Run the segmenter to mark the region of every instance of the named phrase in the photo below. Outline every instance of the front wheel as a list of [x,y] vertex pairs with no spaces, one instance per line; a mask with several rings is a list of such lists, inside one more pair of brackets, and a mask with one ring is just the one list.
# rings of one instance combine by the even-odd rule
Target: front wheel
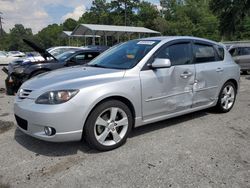
[[225,83],[220,92],[218,100],[216,107],[217,111],[220,112],[225,113],[230,111],[233,107],[235,102],[236,96],[236,90],[235,86],[232,82],[228,82],[226,83]]
[[131,112],[129,108],[123,103],[119,101],[115,100],[111,100],[100,104],[92,111],[88,118],[84,127],[84,139],[86,140],[90,147],[100,150],[105,151],[114,149],[120,146],[125,143],[129,133],[132,127],[133,120]]

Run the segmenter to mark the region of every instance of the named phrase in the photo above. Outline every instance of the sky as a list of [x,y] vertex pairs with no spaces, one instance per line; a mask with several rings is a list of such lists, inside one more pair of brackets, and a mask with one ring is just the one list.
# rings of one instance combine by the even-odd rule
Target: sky
[[[49,24],[56,23],[60,24],[61,23],[68,18],[72,18],[78,20],[81,15],[88,10],[91,6],[93,0],[0,0],[0,12],[2,13],[3,23],[3,29],[7,32],[16,24],[22,24],[26,27],[32,29],[33,33],[36,33]],[[159,4],[159,0],[146,0],[154,4]]]

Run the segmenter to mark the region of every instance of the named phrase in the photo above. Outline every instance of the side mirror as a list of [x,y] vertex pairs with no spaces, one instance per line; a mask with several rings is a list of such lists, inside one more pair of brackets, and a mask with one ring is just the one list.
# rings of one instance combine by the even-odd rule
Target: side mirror
[[156,58],[152,64],[150,65],[152,69],[164,68],[168,68],[171,67],[171,63],[169,59],[164,59]]

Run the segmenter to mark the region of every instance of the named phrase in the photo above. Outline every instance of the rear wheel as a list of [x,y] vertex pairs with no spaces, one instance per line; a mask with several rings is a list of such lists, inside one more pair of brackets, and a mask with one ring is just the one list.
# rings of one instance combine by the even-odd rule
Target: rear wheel
[[115,100],[111,100],[100,104],[93,110],[88,118],[84,127],[84,139],[86,140],[90,147],[100,150],[105,151],[114,149],[120,146],[125,143],[129,133],[131,130],[133,121],[131,112],[129,108],[123,103],[119,101]]
[[232,82],[228,82],[226,83],[225,83],[220,92],[218,100],[216,107],[217,111],[220,112],[224,113],[229,112],[232,108],[235,102],[236,96],[236,90],[235,86]]

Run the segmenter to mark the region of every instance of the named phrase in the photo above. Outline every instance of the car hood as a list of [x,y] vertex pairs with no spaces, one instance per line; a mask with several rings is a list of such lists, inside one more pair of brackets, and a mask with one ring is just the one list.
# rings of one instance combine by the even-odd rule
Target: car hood
[[104,83],[108,81],[114,81],[114,80],[123,78],[124,74],[125,74],[125,70],[111,69],[92,67],[79,66],[75,66],[73,67],[66,68],[55,70],[57,71],[47,72],[45,73],[37,76],[25,82],[25,83],[20,87],[24,89],[35,90],[42,90],[49,91],[47,90],[74,89],[80,89],[87,86],[92,85],[100,84]]
[[55,57],[46,50],[40,47],[34,43],[26,39],[23,39],[24,42],[33,49],[37,52],[41,54],[41,56],[45,59],[49,58],[53,58],[53,59],[57,60]]

